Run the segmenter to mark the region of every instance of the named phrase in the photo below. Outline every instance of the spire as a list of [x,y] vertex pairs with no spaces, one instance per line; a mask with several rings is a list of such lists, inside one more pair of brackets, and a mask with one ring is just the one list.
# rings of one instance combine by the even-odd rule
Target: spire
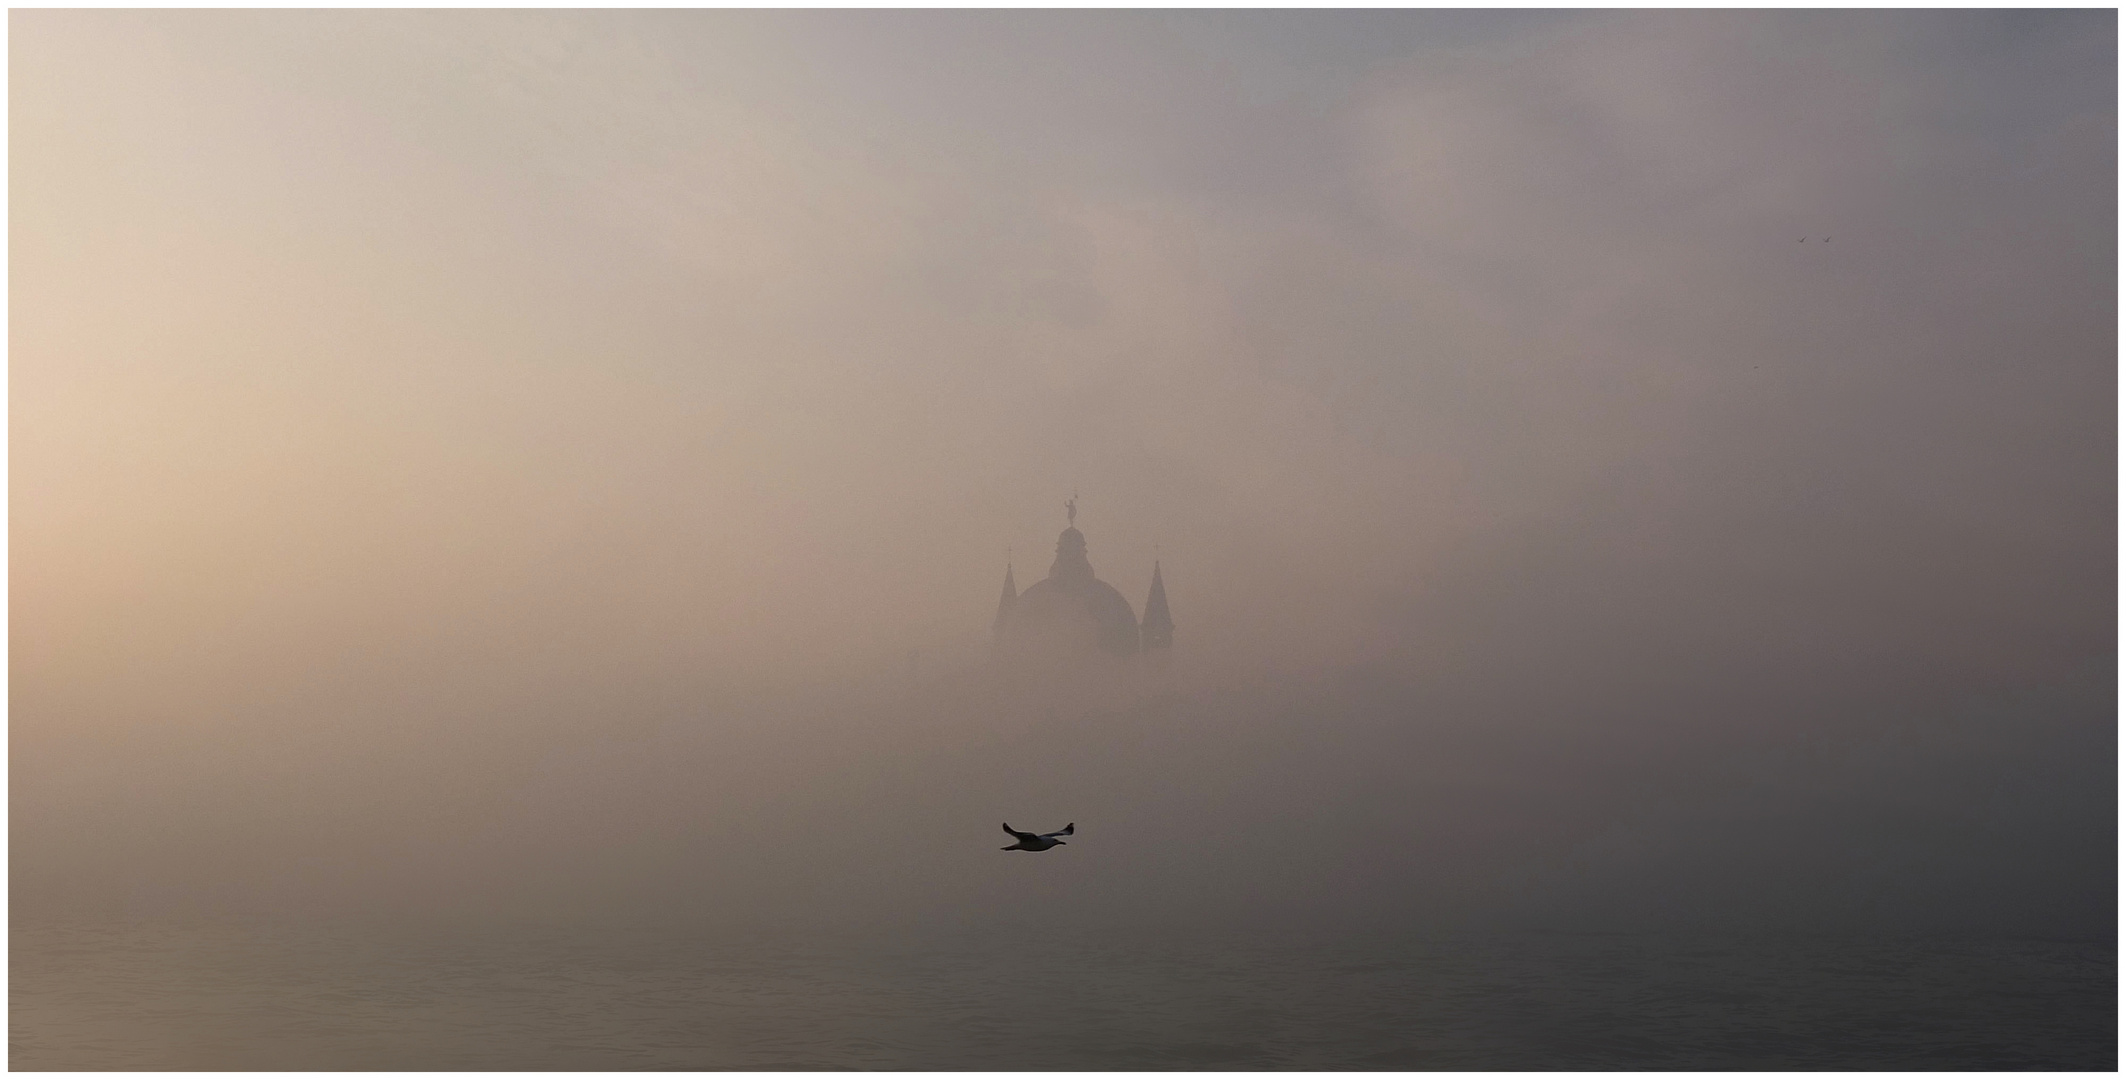
[[1141,625],[1144,649],[1162,649],[1170,647],[1173,629],[1159,564],[1155,559],[1154,574]]
[[1007,562],[1007,573],[1004,581],[996,615],[992,627],[993,637],[1000,636],[1017,599],[1017,594],[1011,566]]

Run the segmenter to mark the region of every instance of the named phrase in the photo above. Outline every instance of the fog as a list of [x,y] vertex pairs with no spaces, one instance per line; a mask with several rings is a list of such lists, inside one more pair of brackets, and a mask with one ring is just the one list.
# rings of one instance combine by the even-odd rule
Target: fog
[[[10,14],[10,887],[15,917],[272,915],[988,933],[1022,928],[1822,928],[2106,936],[2116,924],[2116,18],[2113,12],[19,12]],[[1045,572],[1073,492],[1094,568],[1141,612],[1157,559],[1177,624],[1172,666],[1029,687],[993,669],[989,629],[1007,559],[1023,588]],[[1079,831],[1055,852],[1001,854],[998,825]]]

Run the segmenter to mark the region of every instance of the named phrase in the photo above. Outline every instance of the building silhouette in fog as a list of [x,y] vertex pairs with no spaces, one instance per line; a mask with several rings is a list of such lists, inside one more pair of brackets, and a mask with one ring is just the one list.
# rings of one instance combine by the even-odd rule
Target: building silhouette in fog
[[1058,537],[1055,559],[1046,577],[1019,593],[1009,564],[991,631],[1000,657],[1048,663],[1066,663],[1100,657],[1127,658],[1143,652],[1156,663],[1163,660],[1171,646],[1173,627],[1157,561],[1141,625],[1131,604],[1112,586],[1098,579],[1088,559],[1086,538],[1075,526],[1075,497],[1066,506],[1069,524]]

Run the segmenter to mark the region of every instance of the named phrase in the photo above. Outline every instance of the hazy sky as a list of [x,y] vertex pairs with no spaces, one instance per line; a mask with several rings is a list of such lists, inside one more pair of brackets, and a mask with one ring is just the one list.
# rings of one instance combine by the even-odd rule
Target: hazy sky
[[[279,818],[298,847],[361,808],[397,784],[441,808],[511,820],[487,794],[566,791],[600,736],[670,716],[714,734],[721,708],[899,671],[913,647],[939,672],[979,657],[1009,547],[1022,585],[1044,572],[1073,489],[1095,568],[1140,608],[1157,551],[1184,655],[1207,687],[1362,670],[1472,702],[1502,684],[1637,716],[1686,687],[1807,687],[1842,703],[2066,692],[2062,724],[2108,736],[2115,600],[2116,40],[2113,12],[19,12],[11,13],[11,691],[18,890],[145,822],[201,817],[187,853],[243,847],[203,823]],[[485,788],[400,767],[498,744],[521,756]],[[799,792],[844,768],[808,757],[779,776]]]

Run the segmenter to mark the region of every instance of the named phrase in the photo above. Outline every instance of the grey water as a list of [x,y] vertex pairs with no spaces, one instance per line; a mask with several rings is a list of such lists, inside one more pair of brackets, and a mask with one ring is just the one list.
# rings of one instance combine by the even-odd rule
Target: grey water
[[728,940],[669,930],[495,929],[477,933],[286,925],[79,925],[16,926],[11,930],[10,1067],[22,1070],[721,1070],[838,1069],[1138,1070],[1979,1069],[2112,1070],[2117,1066],[2116,944],[2019,939],[1811,937],[1536,933],[1282,941],[1252,938],[1122,939],[1081,932]]

